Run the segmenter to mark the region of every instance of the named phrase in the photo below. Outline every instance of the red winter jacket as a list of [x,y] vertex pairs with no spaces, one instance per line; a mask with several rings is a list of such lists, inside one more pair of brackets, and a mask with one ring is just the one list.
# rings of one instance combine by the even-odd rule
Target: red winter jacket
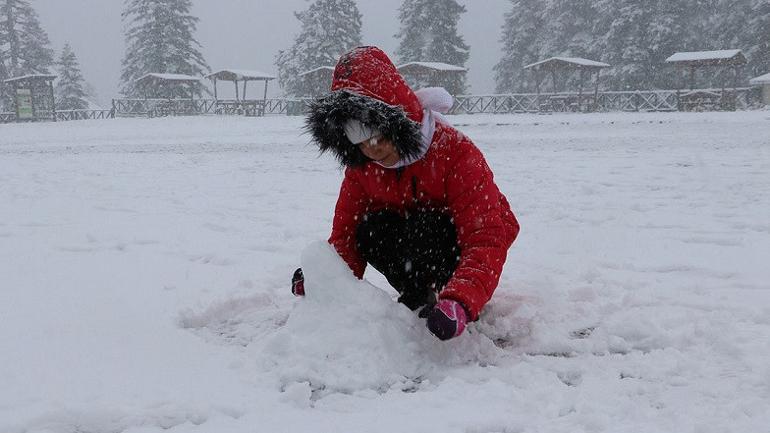
[[[431,144],[426,154],[418,160],[398,170],[385,168],[373,162],[364,162],[346,169],[334,215],[332,232],[329,241],[348,264],[358,278],[362,278],[366,265],[356,250],[355,229],[365,213],[387,208],[401,212],[417,208],[442,210],[451,216],[456,226],[461,256],[455,272],[438,298],[456,300],[466,307],[472,320],[476,320],[483,307],[491,297],[498,283],[508,250],[519,233],[519,225],[507,201],[494,182],[493,175],[480,151],[471,140],[452,127],[437,121]],[[333,93],[341,91],[379,100],[392,107],[398,107],[410,122],[420,122],[423,116],[422,107],[415,95],[383,52],[373,47],[363,47],[355,50],[342,58],[335,71],[332,89]],[[339,155],[345,145],[351,145],[347,142],[330,144]],[[338,136],[325,142],[347,140]],[[329,123],[329,115],[321,119]]]

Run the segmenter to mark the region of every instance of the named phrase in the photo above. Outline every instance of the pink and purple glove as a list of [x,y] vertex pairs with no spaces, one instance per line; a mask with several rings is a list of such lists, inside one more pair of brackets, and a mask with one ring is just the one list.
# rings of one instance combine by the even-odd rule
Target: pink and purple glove
[[443,299],[438,302],[428,314],[426,324],[430,332],[440,339],[445,340],[459,336],[464,331],[468,316],[463,306],[459,302],[448,299]]
[[294,273],[292,279],[292,292],[296,297],[301,297],[305,296],[304,281],[304,276],[301,268],[298,268]]

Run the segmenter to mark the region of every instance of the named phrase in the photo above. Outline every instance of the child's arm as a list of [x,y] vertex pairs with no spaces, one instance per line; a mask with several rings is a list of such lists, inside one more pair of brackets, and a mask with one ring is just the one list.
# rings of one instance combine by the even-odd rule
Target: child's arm
[[355,176],[354,169],[347,168],[340,190],[334,214],[332,232],[328,242],[333,245],[338,253],[347,263],[356,277],[362,279],[367,264],[360,256],[356,248],[356,230],[361,218],[365,212],[369,201],[363,188]]

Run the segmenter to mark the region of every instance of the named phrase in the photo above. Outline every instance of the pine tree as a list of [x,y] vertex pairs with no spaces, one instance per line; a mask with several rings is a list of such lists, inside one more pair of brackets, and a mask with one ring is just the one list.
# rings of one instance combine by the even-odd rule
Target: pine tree
[[694,49],[695,41],[701,39],[700,31],[695,25],[699,20],[690,19],[683,1],[673,2],[666,0],[652,0],[642,3],[635,0],[604,0],[597,3],[597,10],[599,26],[595,27],[595,34],[601,41],[602,60],[613,66],[604,73],[607,87],[618,90],[634,90],[664,88],[675,88],[681,86],[681,76],[665,63],[665,59],[677,51]]
[[650,60],[648,33],[648,28],[651,22],[653,11],[646,5],[634,0],[605,0],[598,3],[600,14],[603,20],[602,25],[607,29],[601,38],[601,44],[604,55],[602,60],[612,65],[605,82],[609,88],[620,90],[633,90],[649,88],[651,81],[649,74]]
[[362,17],[354,0],[316,0],[304,11],[295,13],[295,17],[301,22],[301,31],[295,38],[293,45],[286,50],[281,50],[276,58],[279,81],[285,92],[290,95],[299,96],[321,94],[328,92],[328,84],[322,89],[306,87],[315,85],[304,80],[298,74],[323,66],[334,66],[341,55],[351,49],[361,45]]
[[[127,48],[122,64],[123,68],[121,76],[121,92],[128,97],[139,97],[141,93],[136,87],[133,81],[148,73],[174,73],[199,76],[204,74],[210,70],[200,50],[201,46],[194,36],[199,19],[191,14],[191,0],[126,0],[124,10],[121,16],[126,27],[125,35]],[[180,87],[168,90],[149,89],[148,96],[161,97],[169,96],[176,97],[189,97],[189,87]],[[205,90],[203,84],[196,84],[193,89],[195,95],[201,96]]]
[[65,44],[58,62],[58,81],[55,88],[56,104],[57,109],[66,110],[86,109],[89,105],[86,99],[88,95],[85,89],[85,83],[76,57],[69,44]]
[[[702,49],[703,44],[696,43],[703,31],[688,19],[689,9],[686,2],[672,2],[668,0],[656,0],[651,2],[653,9],[645,39],[649,45],[643,72],[647,80],[642,80],[643,89],[670,89],[682,87],[681,77],[664,61],[677,51],[690,51]],[[641,87],[636,86],[635,90]]]
[[754,77],[765,74],[770,72],[770,0],[753,0],[750,8],[751,14],[748,23],[741,38],[742,46],[745,48],[749,63],[746,69],[749,77]]
[[505,19],[502,29],[502,35],[500,41],[503,47],[503,58],[494,66],[496,85],[496,91],[500,93],[521,93],[531,91],[535,86],[535,80],[531,73],[522,69],[523,67],[539,60],[539,51],[537,45],[539,33],[542,28],[542,15],[541,0],[512,0],[511,10],[505,14]]
[[399,32],[395,35],[400,41],[396,54],[402,62],[417,61],[425,61],[425,50],[428,44],[429,28],[430,23],[429,14],[426,10],[426,0],[405,0],[399,8],[399,14],[400,28]]
[[[37,13],[32,7],[28,0],[0,0],[0,80],[21,75],[37,73],[47,73],[53,64],[53,54],[47,34],[41,27]],[[8,87],[0,85],[0,103],[7,109],[12,106],[10,93]]]
[[[403,63],[414,61],[441,62],[464,67],[469,57],[469,47],[458,33],[457,26],[461,15],[467,10],[455,0],[405,0],[399,10],[399,18],[401,22],[400,31],[396,36],[401,39],[397,53],[399,60]],[[465,92],[467,87],[465,74],[451,74],[425,82],[412,83],[418,86],[442,86],[451,94],[461,94]]]

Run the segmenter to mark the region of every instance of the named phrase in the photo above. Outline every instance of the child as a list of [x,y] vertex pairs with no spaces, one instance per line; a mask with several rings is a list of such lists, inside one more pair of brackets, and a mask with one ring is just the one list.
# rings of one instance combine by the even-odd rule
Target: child
[[[360,280],[368,263],[377,269],[400,294],[399,301],[413,310],[423,307],[420,313],[432,333],[444,341],[462,334],[468,320],[475,321],[496,288],[509,248],[519,233],[519,225],[507,201],[494,182],[492,173],[478,148],[470,140],[447,123],[440,115],[423,104],[406,83],[386,54],[376,47],[359,47],[343,55],[335,68],[330,94],[311,105],[306,125],[322,152],[331,151],[346,168],[334,215],[332,232],[329,241]],[[298,296],[304,294],[302,271],[298,268],[293,279],[293,292]]]

